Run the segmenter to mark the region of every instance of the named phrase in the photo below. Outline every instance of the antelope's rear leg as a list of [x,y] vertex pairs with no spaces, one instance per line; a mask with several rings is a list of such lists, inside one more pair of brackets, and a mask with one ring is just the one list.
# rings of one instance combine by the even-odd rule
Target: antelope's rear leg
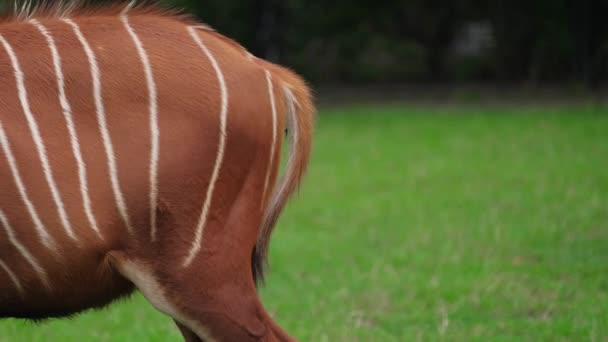
[[[197,253],[190,259],[195,234],[194,227],[198,219],[169,211],[158,231],[157,241],[151,245],[143,244],[133,247],[132,251],[111,253],[109,257],[115,268],[125,277],[135,284],[146,298],[160,311],[170,316],[179,323],[186,339],[193,339],[191,332],[204,341],[293,341],[273,320],[263,307],[257,293],[252,274],[251,258],[259,233],[263,213],[260,207],[262,193],[260,189],[265,182],[266,169],[260,161],[244,171],[242,166],[226,162],[224,173],[231,176],[230,182],[219,183],[215,190],[219,194],[217,202],[212,202]],[[169,198],[165,200],[174,208],[180,206],[180,202],[189,199]]]
[[[111,262],[120,273],[134,283],[150,303],[158,310],[172,317],[178,325],[187,342],[208,341],[288,341],[292,340],[272,319],[264,309],[258,298],[250,273],[237,271],[236,265],[225,264],[224,256],[210,257],[192,265],[193,267],[186,270],[176,267],[167,273],[154,271],[149,263],[129,257],[123,252],[113,252],[108,255]],[[208,263],[224,264],[219,273],[205,272],[206,267],[198,268]],[[198,281],[185,283],[183,275],[192,272],[199,274]]]
[[174,320],[181,333],[184,338],[185,342],[203,342],[203,340],[198,337],[194,332],[187,327],[178,322],[178,321]]
[[143,260],[128,256],[127,253],[120,251],[113,251],[108,254],[108,259],[114,268],[133,283],[140,291],[145,298],[158,310],[166,314],[174,319],[186,342],[213,341],[204,327],[194,319],[188,317],[183,311],[178,304],[171,296],[174,291],[170,290],[170,285],[161,281],[151,264]]
[[[252,200],[252,196],[238,196],[221,225],[216,219],[206,226],[201,251],[190,265],[184,266],[185,250],[183,242],[188,240],[179,238],[176,234],[187,233],[192,229],[174,229],[170,238],[159,237],[159,252],[134,257],[124,252],[112,252],[109,256],[110,261],[121,274],[132,282],[155,308],[171,317],[182,326],[181,330],[187,340],[196,341],[190,331],[203,341],[290,341],[294,340],[277,325],[263,307],[258,297],[251,270],[251,257],[259,229],[261,217],[258,201]],[[252,187],[251,183],[247,182],[241,194]]]

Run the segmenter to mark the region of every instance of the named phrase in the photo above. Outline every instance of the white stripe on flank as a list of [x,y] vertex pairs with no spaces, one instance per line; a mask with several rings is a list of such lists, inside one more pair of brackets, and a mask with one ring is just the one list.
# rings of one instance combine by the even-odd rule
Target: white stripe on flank
[[120,17],[136,47],[144,69],[148,89],[150,121],[151,141],[151,155],[149,171],[150,191],[150,223],[151,227],[150,234],[152,242],[156,240],[157,220],[157,201],[158,193],[157,180],[159,157],[159,138],[158,115],[157,96],[156,85],[154,79],[151,65],[147,54],[141,41],[129,23],[127,15]]
[[91,207],[91,200],[89,195],[88,188],[86,165],[83,159],[78,138],[73,119],[72,110],[67,98],[65,91],[65,86],[64,77],[62,69],[61,59],[54,40],[48,29],[35,19],[31,19],[30,23],[37,28],[46,40],[52,55],[57,81],[59,99],[65,121],[69,132],[72,150],[74,157],[77,162],[81,196],[83,201],[83,205],[85,213],[91,227],[101,239],[103,239]]
[[111,182],[112,187],[118,209],[129,233],[133,234],[133,228],[129,218],[127,209],[118,179],[118,175],[114,151],[107,125],[105,109],[103,103],[99,68],[96,57],[89,44],[76,23],[70,19],[63,19],[61,20],[70,25],[81,44],[86,54],[90,66],[90,70],[93,83],[93,93],[95,104],[98,123],[101,133],[105,151],[107,156]]
[[204,227],[206,222],[211,203],[213,192],[219,173],[223,159],[226,140],[226,130],[228,102],[228,93],[223,74],[216,60],[197,34],[194,27],[188,27],[189,33],[210,61],[215,71],[218,81],[221,93],[220,129],[218,146],[218,150],[213,171],[210,180],[200,218],[196,228],[195,238],[188,255],[183,264],[184,267],[189,266],[202,247],[202,239]]
[[23,111],[26,117],[31,134],[37,149],[38,155],[41,162],[43,170],[59,215],[61,221],[64,228],[67,233],[74,241],[79,241],[73,230],[66,213],[62,199],[54,180],[51,167],[48,160],[44,143],[40,134],[39,128],[35,118],[31,111],[28,100],[24,80],[24,75],[18,60],[12,48],[6,39],[0,35],[0,41],[7,53],[11,62],[18,91],[18,94]]
[[45,246],[51,250],[56,251],[56,247],[54,239],[48,234],[44,225],[41,221],[35,208],[28,195],[22,179],[12,150],[4,129],[2,124],[0,121],[0,144],[7,160],[7,161],[20,195],[33,222],[36,230],[41,240]]
[[32,267],[37,274],[44,285],[47,289],[51,289],[50,283],[46,272],[40,265],[33,255],[30,253],[24,245],[22,245],[15,235],[14,231],[7,218],[2,210],[0,210],[0,223],[6,231],[9,241],[13,245]]
[[269,71],[265,69],[266,78],[268,86],[269,95],[272,112],[272,140],[269,161],[267,169],[266,179],[265,180],[262,198],[262,206],[265,202],[266,194],[272,169],[272,165],[274,157],[277,132],[277,118],[276,107],[272,77]]
[[9,268],[7,264],[1,260],[0,261],[0,268],[4,269],[6,273],[7,273],[11,280],[14,284],[15,287],[22,296],[24,295],[24,291],[22,286],[18,278],[13,271]]

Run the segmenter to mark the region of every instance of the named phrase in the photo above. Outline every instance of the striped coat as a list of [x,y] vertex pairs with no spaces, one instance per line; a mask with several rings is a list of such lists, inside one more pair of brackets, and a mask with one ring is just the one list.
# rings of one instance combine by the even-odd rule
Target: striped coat
[[[314,109],[307,85],[293,72],[252,56],[236,43],[203,25],[151,6],[68,10],[64,7],[49,8],[25,17],[12,17],[0,24],[0,131],[0,317],[46,318],[67,315],[107,304],[137,288],[159,310],[172,317],[188,341],[226,340],[233,341],[292,339],[268,316],[257,295],[255,282],[262,276],[270,235],[282,208],[299,184],[309,159]],[[291,133],[290,155],[283,179],[277,179],[285,128]]]

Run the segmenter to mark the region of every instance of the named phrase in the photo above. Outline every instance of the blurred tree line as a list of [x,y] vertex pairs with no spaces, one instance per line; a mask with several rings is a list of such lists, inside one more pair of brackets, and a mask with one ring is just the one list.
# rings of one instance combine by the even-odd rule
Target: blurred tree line
[[[294,68],[312,82],[343,82],[354,83],[420,81],[438,82],[465,81],[528,82],[566,82],[595,87],[608,78],[608,0],[318,0],[160,0],[162,4],[184,9],[221,32],[238,41],[256,55]],[[87,0],[99,3],[118,0]],[[0,0],[4,4],[12,1]]]
[[168,4],[183,7],[221,32],[237,40],[257,55],[295,68],[312,81],[322,82],[474,81],[486,80],[512,82],[577,82],[593,87],[608,77],[608,0],[333,0],[164,0]]

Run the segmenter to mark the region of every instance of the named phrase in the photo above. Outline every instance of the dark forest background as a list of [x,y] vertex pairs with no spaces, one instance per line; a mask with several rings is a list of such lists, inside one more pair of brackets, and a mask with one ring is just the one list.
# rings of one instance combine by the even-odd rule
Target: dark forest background
[[485,81],[534,84],[547,82],[572,83],[592,88],[598,87],[608,76],[608,1],[604,0],[393,0],[225,0],[218,1],[191,0],[165,0],[166,4],[185,8],[198,18],[240,42],[258,56],[293,67],[311,81],[317,83],[467,82]]
[[[368,84],[419,83],[442,84],[472,82],[491,82],[497,84],[566,84],[592,89],[599,87],[608,77],[608,0],[324,0],[161,0],[162,5],[183,9],[224,34],[238,41],[256,55],[294,68],[313,84]],[[95,3],[109,2],[105,0],[91,0]]]

